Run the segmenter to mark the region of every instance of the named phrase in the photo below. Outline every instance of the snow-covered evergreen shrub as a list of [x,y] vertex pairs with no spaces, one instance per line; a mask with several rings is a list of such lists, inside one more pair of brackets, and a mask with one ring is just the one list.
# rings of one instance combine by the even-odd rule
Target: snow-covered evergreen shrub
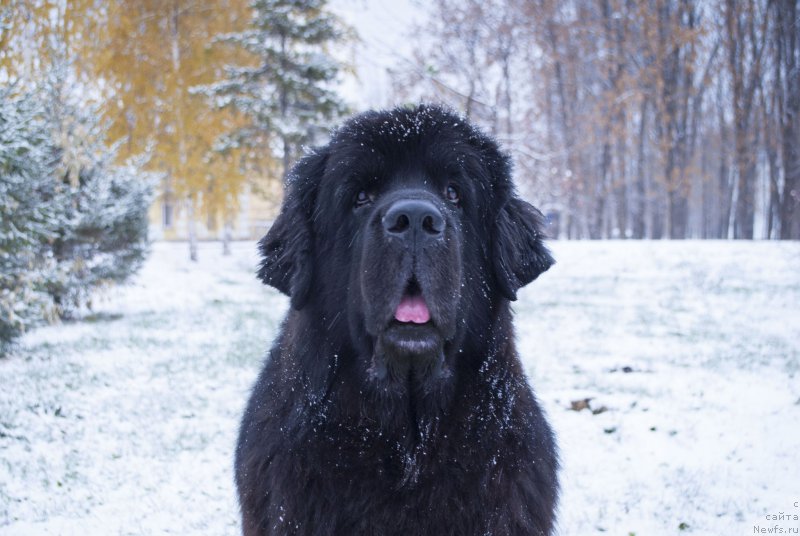
[[52,312],[51,302],[45,290],[45,283],[55,264],[48,244],[55,236],[55,229],[63,219],[64,197],[53,177],[59,152],[53,143],[42,100],[32,93],[12,94],[12,87],[0,88],[0,356],[5,353],[14,339],[27,329],[45,320]]
[[155,182],[135,165],[115,165],[115,149],[106,144],[106,132],[99,109],[71,99],[69,95],[77,92],[65,91],[64,71],[54,70],[55,75],[34,91],[25,92],[0,87],[0,355],[6,353],[15,339],[28,328],[59,316],[70,315],[76,307],[90,303],[91,293],[100,286],[126,281],[141,265],[147,253],[147,216]]
[[125,281],[138,270],[145,259],[148,248],[147,233],[148,227],[147,212],[152,199],[152,183],[141,176],[133,166],[117,167],[99,161],[96,167],[81,170],[77,186],[70,187],[68,216],[58,230],[52,246],[55,269],[50,275],[47,287],[62,316],[68,316],[76,307],[90,303],[91,293],[99,287]]
[[142,172],[134,165],[115,166],[116,149],[107,144],[107,124],[103,122],[100,107],[76,100],[65,81],[69,76],[61,69],[55,68],[47,82],[48,116],[54,139],[62,153],[56,176],[67,192],[66,216],[57,228],[51,249],[56,268],[49,274],[47,288],[61,316],[69,316],[78,306],[90,304],[91,293],[99,287],[123,282],[136,272],[145,259],[148,248],[148,210],[152,199],[154,183],[149,174]]

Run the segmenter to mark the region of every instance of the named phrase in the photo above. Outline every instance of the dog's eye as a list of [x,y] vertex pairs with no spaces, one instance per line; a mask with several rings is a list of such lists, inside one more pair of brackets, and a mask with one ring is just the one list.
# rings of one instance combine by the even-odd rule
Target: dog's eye
[[460,200],[460,195],[458,189],[452,184],[448,184],[446,191],[446,197],[448,201],[454,204],[458,204]]
[[366,205],[370,203],[372,199],[366,191],[360,190],[356,196],[354,204],[356,207],[360,207]]

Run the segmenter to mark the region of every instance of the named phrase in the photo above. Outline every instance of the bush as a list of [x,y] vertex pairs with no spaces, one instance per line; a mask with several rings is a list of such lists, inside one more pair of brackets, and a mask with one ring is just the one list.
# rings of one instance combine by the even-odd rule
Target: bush
[[40,100],[32,93],[12,95],[11,88],[0,88],[0,355],[4,354],[13,340],[26,330],[52,316],[52,303],[46,292],[46,274],[56,265],[48,251],[50,242],[55,236],[54,229],[63,219],[63,195],[53,178],[59,152],[53,144]]
[[106,144],[106,129],[99,119],[99,111],[80,103],[69,103],[64,96],[79,92],[64,91],[63,74],[57,70],[39,92],[15,93],[10,88],[0,89],[0,356],[7,352],[14,339],[29,328],[60,316],[71,316],[78,307],[90,305],[91,293],[100,287],[126,281],[143,263],[148,249],[147,232],[147,215],[153,192],[153,182],[134,165],[114,165],[115,150]]
[[152,200],[152,185],[131,166],[115,167],[100,165],[88,170],[81,170],[78,185],[70,188],[68,217],[57,230],[57,237],[51,245],[56,268],[48,279],[47,289],[62,316],[69,316],[76,308],[90,303],[91,293],[98,288],[125,281],[138,270],[145,259],[148,249],[147,233],[148,229],[147,211]]

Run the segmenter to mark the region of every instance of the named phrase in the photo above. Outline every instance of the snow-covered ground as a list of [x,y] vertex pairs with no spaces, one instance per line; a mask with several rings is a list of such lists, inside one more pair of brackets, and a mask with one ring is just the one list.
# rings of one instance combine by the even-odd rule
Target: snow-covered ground
[[[754,534],[754,527],[782,527],[787,534],[797,529],[800,495],[800,243],[644,242],[553,243],[558,265],[525,290],[516,304],[518,336],[527,372],[557,432],[563,459],[560,534],[564,535]],[[237,534],[238,527],[231,466],[237,423],[249,389],[288,301],[254,280],[254,244],[236,244],[233,257],[221,257],[219,244],[203,244],[198,265],[188,262],[185,245],[159,243],[135,284],[109,292],[82,321],[42,329],[25,336],[18,351],[0,363],[0,535],[73,534]]]

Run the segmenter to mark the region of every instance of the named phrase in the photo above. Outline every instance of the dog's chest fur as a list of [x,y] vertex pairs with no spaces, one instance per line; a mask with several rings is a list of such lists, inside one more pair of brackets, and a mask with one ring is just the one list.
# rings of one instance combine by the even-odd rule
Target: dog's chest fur
[[[254,480],[263,486],[255,493],[264,499],[262,525],[268,535],[347,535],[351,534],[400,535],[508,535],[547,534],[549,529],[544,523],[533,533],[530,528],[545,519],[552,498],[541,495],[553,477],[556,462],[551,437],[524,378],[508,371],[500,377],[471,378],[491,385],[467,385],[445,413],[420,417],[420,422],[402,427],[381,428],[376,406],[359,407],[347,404],[355,399],[344,384],[332,387],[328,402],[300,415],[290,407],[266,416],[262,446],[273,453],[268,464],[252,466],[259,474]],[[297,426],[297,418],[313,421],[311,426]]]

